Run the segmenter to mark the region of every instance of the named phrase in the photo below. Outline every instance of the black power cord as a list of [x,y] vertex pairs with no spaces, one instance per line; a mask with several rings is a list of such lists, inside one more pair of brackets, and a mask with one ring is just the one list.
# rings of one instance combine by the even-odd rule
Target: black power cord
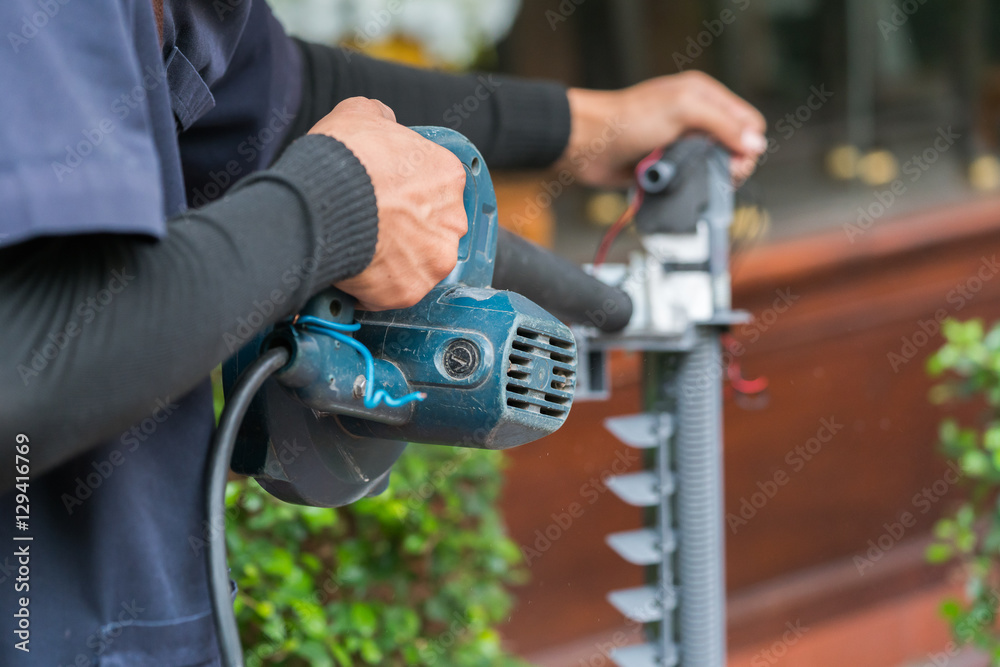
[[226,558],[225,523],[225,492],[230,462],[240,425],[256,393],[267,379],[289,361],[289,350],[276,346],[262,355],[243,373],[226,404],[221,416],[218,429],[209,454],[207,476],[208,482],[206,500],[210,533],[208,546],[209,562],[208,577],[215,624],[219,640],[223,667],[243,667],[242,647],[232,602],[229,576]]

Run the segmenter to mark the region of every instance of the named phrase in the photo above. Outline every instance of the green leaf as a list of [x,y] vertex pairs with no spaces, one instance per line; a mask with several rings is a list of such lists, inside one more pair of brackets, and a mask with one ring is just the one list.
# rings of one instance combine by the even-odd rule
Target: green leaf
[[961,461],[961,466],[964,472],[971,477],[982,477],[988,474],[992,465],[991,459],[981,450],[974,449],[965,452],[962,456]]
[[934,525],[933,532],[935,537],[941,540],[947,540],[953,538],[957,531],[957,527],[954,521],[949,519],[941,519]]
[[[232,571],[240,587],[236,608],[248,664],[297,665],[426,664],[418,647],[431,647],[453,618],[469,619],[447,652],[429,653],[438,663],[462,667],[485,665],[519,667],[523,664],[502,652],[494,625],[505,619],[513,602],[505,583],[523,580],[528,570],[517,567],[522,554],[507,536],[496,505],[502,483],[503,456],[492,452],[411,446],[394,469],[388,493],[335,511],[300,507],[276,501],[251,480],[234,481],[227,490],[227,533]],[[385,600],[406,601],[394,605]]]
[[356,602],[351,605],[350,614],[352,624],[355,631],[359,634],[365,637],[369,637],[373,635],[376,629],[377,623],[377,618],[373,609],[370,605],[360,602]]
[[366,639],[361,642],[360,649],[360,653],[363,660],[369,664],[375,665],[381,663],[383,659],[383,653],[376,643],[370,639]]
[[298,655],[306,659],[311,667],[333,667],[334,663],[330,653],[324,645],[317,641],[306,641],[294,652]]
[[959,602],[952,598],[948,598],[941,603],[940,612],[943,617],[947,620],[956,620],[962,613],[962,609]]
[[985,432],[983,439],[983,441],[985,448],[991,451],[996,451],[1000,450],[1000,424],[993,423]]
[[931,544],[927,549],[926,557],[928,562],[937,565],[944,563],[950,560],[954,553],[950,545],[946,544]]

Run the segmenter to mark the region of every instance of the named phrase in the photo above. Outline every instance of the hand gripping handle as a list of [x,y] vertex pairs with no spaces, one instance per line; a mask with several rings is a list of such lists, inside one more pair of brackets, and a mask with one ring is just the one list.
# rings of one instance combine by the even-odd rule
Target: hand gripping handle
[[474,145],[463,134],[444,127],[418,126],[412,128],[415,132],[449,150],[459,158],[466,170],[466,184],[464,194],[464,204],[468,222],[468,231],[459,242],[457,266],[443,281],[442,285],[464,285],[474,287],[489,287],[492,281],[497,245],[498,229],[496,195],[485,161]]

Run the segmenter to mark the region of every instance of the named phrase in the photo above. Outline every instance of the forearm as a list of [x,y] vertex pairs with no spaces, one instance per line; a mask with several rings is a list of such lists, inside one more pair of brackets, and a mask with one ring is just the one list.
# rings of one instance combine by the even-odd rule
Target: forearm
[[[342,145],[327,137],[311,137],[292,147],[273,169],[250,178],[223,200],[169,221],[167,238],[157,243],[138,237],[103,235],[41,239],[0,250],[0,355],[0,456],[7,457],[16,433],[25,432],[33,439],[33,473],[38,473],[123,430],[152,412],[158,403],[183,395],[263,328],[293,313],[314,291],[362,271],[374,252],[377,229],[374,194],[363,168]],[[0,476],[0,490],[10,485],[9,469]]]
[[334,48],[297,41],[302,53],[303,85],[300,109],[289,134],[290,139],[302,135],[342,100],[356,96],[377,99],[392,108],[400,124],[446,126],[463,133],[480,149],[491,168],[524,168],[547,167],[563,154],[569,138],[570,120],[565,88],[559,84],[528,81],[488,74],[455,75],[403,66],[373,59],[348,50]]

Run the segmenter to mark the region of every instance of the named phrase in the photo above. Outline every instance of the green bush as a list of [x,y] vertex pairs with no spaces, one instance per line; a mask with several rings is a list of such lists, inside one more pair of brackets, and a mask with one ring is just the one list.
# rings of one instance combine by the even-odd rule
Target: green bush
[[493,452],[417,445],[411,446],[395,467],[388,492],[337,510],[298,507],[273,499],[253,481],[231,482],[227,490],[229,563],[239,587],[236,608],[248,667],[259,665],[313,666],[380,665],[512,666],[525,664],[503,652],[495,625],[507,618],[513,601],[506,586],[525,577],[518,548],[507,536],[496,504],[502,481],[502,455]]
[[950,376],[931,390],[931,401],[938,404],[972,402],[986,408],[977,424],[963,426],[956,418],[945,419],[939,427],[940,446],[947,457],[959,464],[967,491],[965,500],[952,515],[941,519],[934,527],[936,541],[928,548],[927,559],[935,563],[957,562],[961,567],[965,582],[965,600],[949,599],[942,604],[942,615],[949,621],[956,644],[977,646],[988,654],[993,665],[1000,665],[1000,634],[996,626],[1000,578],[1000,506],[997,491],[1000,486],[1000,323],[987,332],[980,320],[961,322],[948,320],[942,328],[947,343],[928,360],[928,371],[932,377]]

